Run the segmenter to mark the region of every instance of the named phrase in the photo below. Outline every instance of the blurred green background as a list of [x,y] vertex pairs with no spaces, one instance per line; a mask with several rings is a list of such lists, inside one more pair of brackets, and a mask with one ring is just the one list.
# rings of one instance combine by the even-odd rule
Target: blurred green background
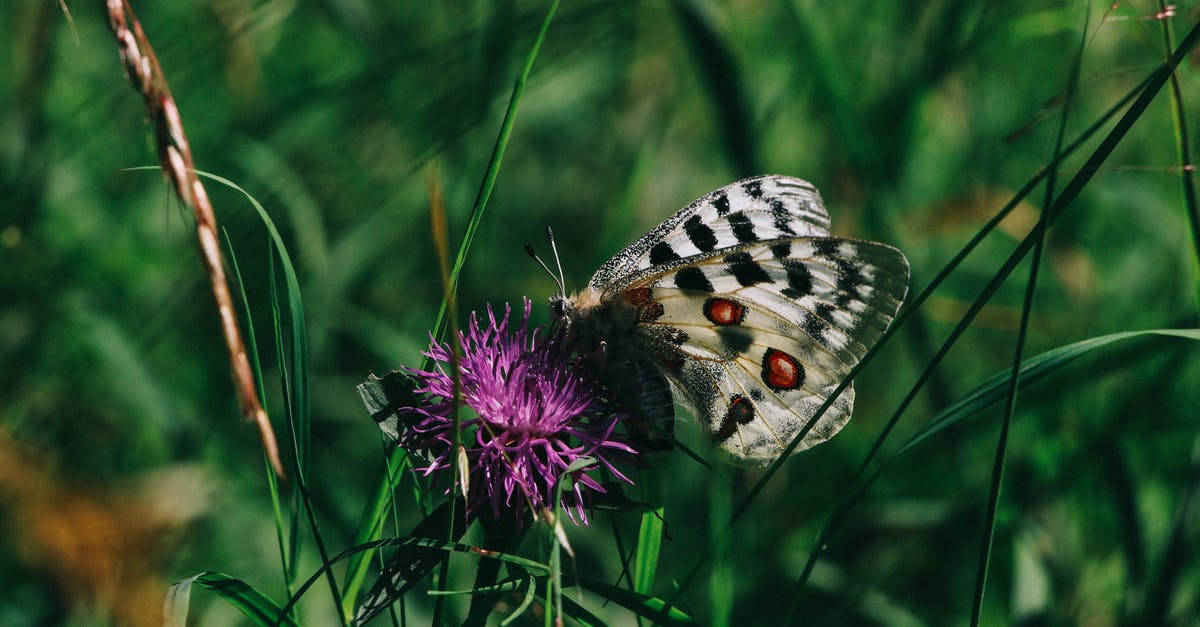
[[[544,249],[544,226],[555,228],[569,285],[580,288],[599,263],[693,198],[743,176],[774,172],[806,178],[822,191],[837,233],[885,241],[907,252],[917,292],[1051,158],[1069,76],[1087,17],[1079,87],[1068,105],[1071,140],[1149,74],[1167,53],[1155,2],[1021,2],[609,1],[565,1],[537,58],[494,191],[461,279],[461,313],[529,296],[540,306],[555,288],[520,248],[526,241]],[[122,171],[157,163],[141,100],[124,77],[101,3],[70,3],[70,20],[54,1],[9,3],[0,13],[0,331],[0,624],[155,624],[165,585],[207,569],[229,572],[281,600],[279,557],[255,430],[239,418],[218,321],[196,249],[193,222],[155,171]],[[542,2],[213,1],[134,3],[173,90],[198,168],[232,179],[260,200],[280,226],[300,276],[308,325],[313,413],[312,495],[331,550],[348,547],[380,468],[384,444],[353,389],[367,374],[417,364],[442,297],[430,233],[426,178],[433,169],[444,190],[453,247],[464,229],[516,76],[547,8]],[[857,382],[856,417],[838,438],[789,462],[723,545],[711,537],[757,473],[731,470],[733,489],[681,454],[641,472],[630,495],[664,505],[668,535],[655,591],[667,595],[705,545],[717,556],[682,604],[707,624],[768,624],[798,595],[806,624],[963,624],[968,614],[1001,410],[948,430],[891,466],[848,518],[806,588],[793,587],[818,531],[896,405],[999,264],[1037,220],[1044,193],[1038,188],[935,295]],[[1197,490],[1197,352],[1183,340],[1138,340],[1080,361],[1021,396],[1014,424],[984,614],[986,624],[1113,624],[1200,621]],[[1048,237],[1026,355],[1117,330],[1196,326],[1196,258],[1183,195],[1170,93],[1163,91]],[[924,421],[1011,362],[1027,273],[1023,265],[980,315],[884,446],[895,449]],[[259,338],[270,338],[265,231],[243,196],[210,181],[207,187],[241,264]],[[571,532],[580,570],[614,582],[620,569],[612,528],[631,546],[638,517],[600,515],[590,529]],[[1197,58],[1192,54],[1178,71],[1188,142],[1197,143]],[[235,609],[197,592],[191,618],[197,626],[238,623]],[[267,403],[282,438],[279,387],[267,340]],[[313,625],[332,621],[326,591],[314,589],[304,613]],[[1179,39],[1200,19],[1194,3],[1181,3],[1169,20]],[[1095,140],[1065,163],[1060,186],[1094,147]],[[590,604],[606,620],[631,625],[631,614]],[[702,449],[693,420],[684,420],[680,437]],[[421,625],[428,601],[414,597],[411,620]],[[300,570],[307,575],[320,564],[310,549]]]

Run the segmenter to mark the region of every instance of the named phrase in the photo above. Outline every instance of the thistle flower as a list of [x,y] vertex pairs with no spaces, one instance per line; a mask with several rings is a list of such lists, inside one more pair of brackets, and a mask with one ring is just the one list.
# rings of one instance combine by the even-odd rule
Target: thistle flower
[[[613,465],[636,451],[618,439],[615,429],[625,414],[608,406],[601,397],[599,384],[585,367],[572,358],[560,339],[540,337],[541,328],[528,329],[531,302],[526,298],[521,322],[510,323],[511,308],[506,304],[503,318],[498,320],[488,305],[486,326],[472,312],[467,329],[459,331],[461,354],[458,364],[462,403],[472,411],[459,407],[460,443],[465,450],[469,474],[468,510],[473,510],[488,500],[497,518],[502,506],[518,512],[530,505],[535,510],[553,506],[556,485],[567,467],[582,456],[591,456],[598,463],[587,469],[573,472],[573,487],[563,492],[562,505],[573,521],[586,523],[586,493],[606,491],[593,475],[601,467],[628,484],[633,482]],[[405,427],[400,434],[399,444],[429,464],[421,470],[428,477],[458,467],[458,456],[453,449],[454,382],[451,373],[450,345],[431,342],[429,350],[422,353],[436,362],[430,371],[407,369],[419,382],[414,391],[429,400],[427,405],[399,408]]]

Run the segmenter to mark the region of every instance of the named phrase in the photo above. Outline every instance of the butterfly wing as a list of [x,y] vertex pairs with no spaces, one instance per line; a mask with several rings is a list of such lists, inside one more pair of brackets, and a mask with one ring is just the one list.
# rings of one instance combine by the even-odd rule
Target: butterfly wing
[[[600,302],[623,301],[640,310],[633,329],[638,349],[658,365],[682,393],[682,399],[707,424],[716,444],[736,458],[763,464],[776,458],[891,322],[907,290],[908,263],[897,249],[881,244],[829,237],[829,216],[815,187],[792,177],[764,176],[737,181],[696,200],[606,262],[594,275],[587,290]],[[796,449],[802,450],[830,438],[850,419],[854,389],[846,389]]]
[[[696,200],[609,260],[596,272],[585,291],[571,300],[572,328],[595,344],[609,346],[617,369],[633,371],[625,365],[645,359],[658,366],[680,392],[677,396],[706,424],[716,444],[737,460],[763,465],[777,458],[891,322],[907,290],[909,264],[898,250],[884,244],[829,237],[829,217],[815,188],[800,179],[767,175],[736,182]],[[796,448],[801,451],[833,436],[851,417],[854,389],[846,388]]]
[[600,267],[589,283],[589,288],[603,291],[624,284],[635,274],[690,257],[749,243],[802,236],[829,236],[829,216],[815,187],[801,179],[781,176],[759,176],[735,182],[701,197],[625,248]]
[[[837,238],[794,238],[742,245],[681,260],[677,264],[636,273],[622,291],[625,297],[655,315],[643,315],[635,329],[643,347],[679,387],[685,400],[708,427],[716,444],[735,458],[763,465],[777,458],[890,323],[907,290],[908,264],[899,250],[882,244]],[[832,437],[851,417],[854,389],[847,388],[801,441],[799,451]]]

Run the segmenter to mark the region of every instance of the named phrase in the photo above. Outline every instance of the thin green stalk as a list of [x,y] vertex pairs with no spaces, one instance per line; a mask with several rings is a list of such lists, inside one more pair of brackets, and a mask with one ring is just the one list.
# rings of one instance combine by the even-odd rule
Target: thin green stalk
[[[328,555],[307,490],[305,473],[307,462],[309,421],[306,328],[298,279],[289,255],[274,222],[259,201],[232,181],[219,176],[197,171],[197,175],[215,180],[242,193],[255,209],[269,234],[268,249],[271,256],[269,276],[270,298],[276,346],[279,363],[286,423],[289,429],[295,462],[294,497],[302,504],[321,559],[327,563]],[[275,281],[275,267],[274,258],[278,260],[283,273],[290,320],[292,358],[289,363],[284,347],[279,293]],[[293,573],[297,567],[300,536],[297,517],[293,519],[289,562]],[[334,577],[329,573],[328,580],[335,605],[341,605],[341,596]]]
[[[553,0],[536,37],[520,73],[515,81],[512,94],[482,182],[477,194],[468,222],[464,237],[457,254],[450,278],[452,290],[456,290],[461,271],[493,189],[508,141],[510,137],[518,109],[530,72],[561,0]],[[447,306],[444,300],[435,321],[436,335],[440,337],[442,333]]]
[[[254,330],[252,314],[236,255],[226,230],[222,226],[222,235],[232,273],[235,279],[245,327],[246,348],[249,362],[262,403],[264,412],[268,412],[260,359]],[[289,559],[287,535],[285,529],[286,522],[276,473],[269,457],[264,452],[265,474],[274,518],[286,594],[290,596],[294,590],[294,570]],[[292,615],[289,620],[295,621],[296,617]]]
[[[286,356],[283,347],[283,329],[281,320],[279,296],[274,277],[274,260],[270,264],[270,291],[281,380],[284,391],[285,414],[294,456],[294,499],[302,505],[320,557],[323,563],[329,561],[329,556],[323,540],[307,487],[303,460],[306,456],[307,428],[307,366],[303,356],[306,352],[306,343],[298,284],[288,256],[279,243],[272,240],[268,248],[279,261],[284,270],[292,327],[292,346],[293,350],[290,370],[296,378],[297,384],[289,380]],[[294,516],[292,532],[292,565],[294,570],[299,561],[299,516]],[[332,572],[327,572],[327,580],[335,606],[341,606],[341,594]],[[347,621],[339,614],[343,627],[348,626]]]
[[[995,453],[976,575],[971,618],[971,627],[979,627],[995,534],[996,518],[1002,487],[1012,420],[1016,410],[1018,393],[1021,381],[1021,368],[1030,320],[1048,227],[1046,210],[1053,202],[1058,169],[1057,165],[1050,167],[1046,179],[1043,209],[1033,233],[1036,238],[1013,355],[1012,373],[1009,382],[1008,395]],[[1069,76],[1051,162],[1058,162],[1063,148],[1070,107],[1074,97],[1088,34],[1088,15],[1086,11],[1079,46]]]
[[[285,535],[287,542],[285,561],[291,569],[285,573],[285,581],[289,588],[297,575],[301,538],[299,530],[299,518],[296,514],[297,510],[298,491],[293,481],[288,508],[290,515],[290,527]],[[268,241],[267,257],[268,271],[268,292],[271,296],[270,301],[276,354],[282,364],[284,352],[280,327],[280,318],[279,305],[276,297],[277,291],[274,256],[273,249]],[[283,390],[282,400],[284,407],[285,421],[290,431],[294,431],[292,416],[290,386],[287,369],[280,365],[280,379]]]
[[[1188,217],[1191,232],[1193,249],[1193,279],[1196,283],[1194,291],[1198,312],[1193,316],[1200,319],[1200,209],[1198,205],[1195,182],[1195,166],[1191,163],[1187,119],[1177,74],[1173,72],[1170,77],[1172,112],[1178,159],[1181,169],[1181,184],[1184,207]],[[1167,8],[1164,0],[1158,0],[1159,15],[1163,16],[1159,21],[1165,54],[1169,54],[1173,47],[1173,29],[1172,20],[1166,18]]]

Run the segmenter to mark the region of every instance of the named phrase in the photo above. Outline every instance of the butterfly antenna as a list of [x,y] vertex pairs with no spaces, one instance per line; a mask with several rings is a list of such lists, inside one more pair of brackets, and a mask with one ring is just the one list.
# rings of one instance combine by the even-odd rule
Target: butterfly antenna
[[556,264],[558,271],[558,282],[560,291],[565,297],[565,275],[563,271],[560,258],[557,249],[556,243],[553,232],[550,226],[547,225],[546,230],[547,236]]
[[563,287],[561,280],[536,253],[530,244],[526,243],[524,247],[525,252],[543,268],[547,273],[558,285],[560,293],[562,293]]

